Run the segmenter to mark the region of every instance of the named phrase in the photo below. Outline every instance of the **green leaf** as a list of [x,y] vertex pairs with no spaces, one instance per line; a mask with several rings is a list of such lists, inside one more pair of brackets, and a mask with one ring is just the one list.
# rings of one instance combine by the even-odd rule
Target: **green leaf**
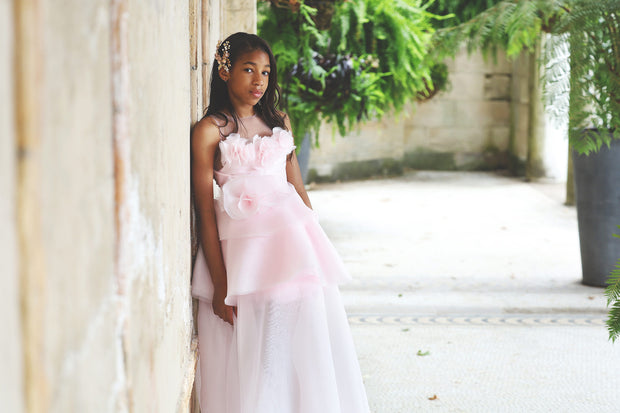
[[[360,123],[372,118],[379,120],[387,111],[400,111],[407,102],[426,93],[428,85],[433,85],[430,68],[435,64],[429,57],[433,28],[431,21],[440,17],[428,12],[421,0],[363,0],[351,2],[336,2],[330,29],[318,30],[312,17],[318,12],[302,2],[298,13],[293,13],[290,9],[260,6],[259,34],[271,44],[277,59],[283,98],[284,108],[289,114],[296,137],[311,133],[317,134],[322,122],[334,121],[340,134],[345,135]],[[324,67],[317,62],[323,56],[337,56],[336,62],[350,59],[353,66],[350,81],[338,84],[328,81],[333,73],[340,77],[342,66]],[[298,67],[296,78],[291,78],[292,68]]]

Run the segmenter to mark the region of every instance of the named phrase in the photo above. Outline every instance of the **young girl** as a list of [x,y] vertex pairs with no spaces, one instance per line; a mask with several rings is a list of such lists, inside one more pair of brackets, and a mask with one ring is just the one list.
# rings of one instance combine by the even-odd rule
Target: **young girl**
[[[349,278],[343,264],[320,226],[302,182],[287,115],[276,110],[280,94],[275,59],[267,43],[256,35],[236,32],[218,46],[212,72],[210,100],[206,114],[193,128],[191,141],[193,190],[195,195],[200,243],[192,280],[192,295],[198,299],[199,369],[197,376],[200,390],[199,399],[202,413],[363,413],[369,410],[352,339],[337,285]],[[221,189],[214,194],[214,178]]]

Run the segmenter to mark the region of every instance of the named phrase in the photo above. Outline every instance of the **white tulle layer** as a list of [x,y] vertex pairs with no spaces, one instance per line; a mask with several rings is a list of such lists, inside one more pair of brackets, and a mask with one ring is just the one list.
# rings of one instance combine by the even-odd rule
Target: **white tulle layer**
[[199,366],[197,377],[200,391],[199,398],[202,413],[361,413],[370,412],[349,327],[337,286],[319,284],[314,277],[300,278],[271,290],[238,297],[238,311],[234,327],[214,315],[210,301],[200,301],[198,315],[199,347]]

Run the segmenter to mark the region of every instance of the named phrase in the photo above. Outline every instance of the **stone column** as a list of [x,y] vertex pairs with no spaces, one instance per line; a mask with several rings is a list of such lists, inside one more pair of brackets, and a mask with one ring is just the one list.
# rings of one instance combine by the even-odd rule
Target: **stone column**
[[521,176],[525,175],[525,168],[527,156],[529,120],[529,106],[530,102],[529,83],[529,63],[530,55],[522,53],[513,63],[511,85],[511,101],[510,132],[508,145],[509,167],[512,174],[517,176]]
[[543,155],[545,135],[544,110],[542,98],[542,91],[540,83],[541,72],[540,67],[541,41],[540,39],[535,42],[534,50],[531,54],[529,60],[529,96],[530,94],[528,138],[527,141],[526,176],[526,180],[533,180],[545,176],[545,170],[543,160]]

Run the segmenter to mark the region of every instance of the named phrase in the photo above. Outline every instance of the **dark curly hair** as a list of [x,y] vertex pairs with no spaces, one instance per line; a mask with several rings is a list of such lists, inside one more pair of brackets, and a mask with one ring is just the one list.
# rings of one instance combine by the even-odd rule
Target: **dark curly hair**
[[[229,58],[230,60],[231,68],[242,54],[257,50],[262,50],[269,56],[270,68],[269,79],[267,88],[261,99],[254,107],[255,112],[270,128],[279,127],[286,129],[284,117],[277,109],[280,101],[281,90],[277,82],[277,70],[275,58],[268,43],[263,39],[256,35],[243,32],[237,32],[224,39],[229,42]],[[226,83],[219,76],[217,62],[214,58],[211,76],[209,104],[203,118],[212,115],[222,119],[227,123],[228,119],[225,114],[225,110],[230,113],[235,124],[234,130],[238,131],[239,118],[230,100]],[[223,45],[219,46],[217,53],[223,53]]]

